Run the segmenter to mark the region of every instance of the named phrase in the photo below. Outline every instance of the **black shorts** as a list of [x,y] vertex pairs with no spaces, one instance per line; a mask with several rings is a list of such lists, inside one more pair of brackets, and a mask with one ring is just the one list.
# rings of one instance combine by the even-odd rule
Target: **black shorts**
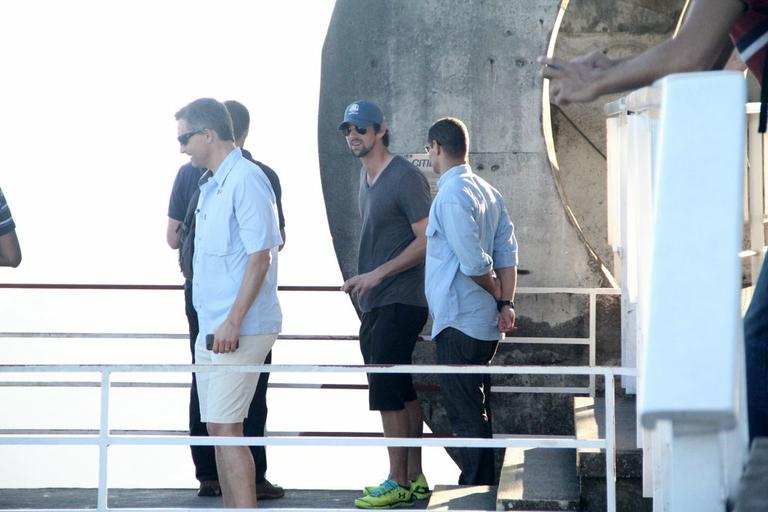
[[[368,364],[411,364],[413,351],[417,338],[426,322],[428,313],[428,308],[397,303],[376,308],[363,314],[360,330],[360,346],[364,362]],[[368,374],[369,392],[369,410],[403,410],[405,402],[415,401],[417,397],[411,374]]]

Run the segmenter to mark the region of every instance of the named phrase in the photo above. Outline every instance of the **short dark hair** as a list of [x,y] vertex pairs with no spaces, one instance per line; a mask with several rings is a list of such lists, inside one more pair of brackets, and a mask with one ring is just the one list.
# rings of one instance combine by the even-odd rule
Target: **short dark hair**
[[250,122],[250,117],[248,109],[240,102],[233,100],[224,101],[224,104],[231,116],[235,140],[241,138],[249,128]]
[[462,121],[454,117],[446,117],[438,120],[429,128],[428,135],[428,142],[431,143],[434,141],[441,145],[448,155],[453,158],[466,158],[468,154],[469,139],[468,130]]
[[[382,138],[382,142],[385,147],[388,147],[390,143],[390,136],[389,129],[387,129]],[[381,131],[382,125],[378,124],[379,123],[374,123],[373,125],[374,131],[375,133],[379,133]]]
[[224,141],[234,141],[232,122],[230,115],[227,109],[223,104],[212,98],[200,98],[190,103],[178,111],[175,115],[176,120],[185,119],[191,131],[196,130],[210,129],[216,132],[219,138]]

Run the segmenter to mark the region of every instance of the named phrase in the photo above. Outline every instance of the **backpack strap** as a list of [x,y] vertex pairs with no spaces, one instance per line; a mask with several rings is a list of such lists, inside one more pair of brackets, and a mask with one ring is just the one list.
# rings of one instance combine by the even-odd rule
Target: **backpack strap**
[[193,269],[192,264],[194,249],[194,241],[196,221],[196,212],[200,191],[198,187],[194,192],[190,199],[184,219],[177,227],[177,233],[179,233],[179,265],[182,273],[186,279],[191,280],[193,276]]

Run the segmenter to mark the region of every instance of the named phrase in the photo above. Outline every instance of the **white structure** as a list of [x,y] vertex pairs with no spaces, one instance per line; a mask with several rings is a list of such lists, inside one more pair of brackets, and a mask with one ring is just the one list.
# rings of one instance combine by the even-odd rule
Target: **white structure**
[[654,498],[654,511],[725,511],[727,499],[735,494],[746,452],[746,410],[743,403],[743,346],[740,297],[745,137],[745,82],[742,74],[734,72],[675,74],[608,106],[609,186],[609,237],[621,265],[624,366],[632,366],[637,357],[638,382],[625,381],[626,390],[638,393],[639,438],[644,450],[645,494]]

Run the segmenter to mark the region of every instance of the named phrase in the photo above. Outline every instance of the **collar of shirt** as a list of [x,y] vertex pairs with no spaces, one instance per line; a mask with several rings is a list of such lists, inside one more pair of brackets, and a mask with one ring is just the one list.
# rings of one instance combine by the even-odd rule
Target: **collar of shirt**
[[471,167],[467,164],[461,164],[451,168],[442,174],[438,180],[437,185],[439,189],[442,186],[451,179],[456,176],[466,173],[472,173]]
[[213,173],[213,180],[216,181],[219,187],[223,186],[226,179],[232,169],[242,156],[240,148],[235,147],[220,164],[215,173]]
[[208,169],[204,169],[203,173],[200,177],[198,181],[198,187],[204,184],[209,180],[212,175],[212,172]]

